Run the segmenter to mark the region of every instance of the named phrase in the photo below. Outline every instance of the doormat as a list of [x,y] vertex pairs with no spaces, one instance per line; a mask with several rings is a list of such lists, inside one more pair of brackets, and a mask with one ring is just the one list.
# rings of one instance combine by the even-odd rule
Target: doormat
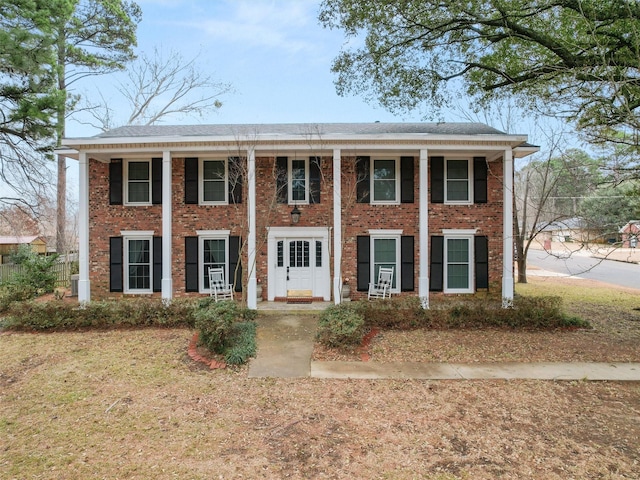
[[289,304],[308,304],[312,303],[313,299],[311,290],[288,290],[287,293],[286,302]]

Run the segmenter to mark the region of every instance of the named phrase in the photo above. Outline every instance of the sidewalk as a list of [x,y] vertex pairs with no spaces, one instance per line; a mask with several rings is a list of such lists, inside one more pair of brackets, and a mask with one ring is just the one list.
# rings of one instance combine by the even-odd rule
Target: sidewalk
[[467,364],[423,363],[330,362],[311,362],[316,327],[316,317],[307,313],[295,312],[278,314],[274,313],[259,319],[257,332],[258,356],[250,362],[248,377],[253,378],[273,377],[278,378],[296,378],[307,377],[329,379],[429,379],[437,380],[452,379],[460,380],[481,379],[508,379],[640,381],[640,363],[501,363]]

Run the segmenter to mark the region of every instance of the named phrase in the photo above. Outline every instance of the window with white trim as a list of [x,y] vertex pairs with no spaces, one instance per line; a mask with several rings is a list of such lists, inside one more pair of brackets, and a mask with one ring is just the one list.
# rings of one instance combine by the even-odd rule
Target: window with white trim
[[394,271],[391,290],[393,292],[400,292],[400,286],[398,280],[400,277],[400,247],[401,235],[390,235],[378,234],[376,235],[371,235],[371,277],[371,283],[376,283],[378,278],[379,270],[382,267],[388,268],[393,267]]
[[152,251],[152,236],[135,235],[133,236],[123,236],[124,250],[124,262],[125,282],[124,289],[125,293],[152,293],[152,260],[153,256]]
[[226,283],[233,283],[229,281],[229,241],[228,243],[229,236],[226,234],[219,235],[205,235],[199,236],[199,256],[199,274],[200,278],[199,287],[200,293],[209,293],[210,289],[209,278],[209,268],[223,268]]
[[143,205],[151,204],[151,160],[125,160],[125,203],[132,205]]
[[468,203],[472,202],[472,196],[471,187],[473,183],[471,180],[471,175],[472,171],[471,164],[469,159],[445,159],[445,201],[448,203]]
[[400,177],[399,168],[400,162],[395,158],[389,159],[373,159],[371,163],[371,203],[384,204],[395,204],[399,202],[399,183]]
[[473,235],[445,235],[444,240],[444,293],[473,293],[474,266]]
[[288,171],[289,173],[289,203],[294,204],[309,204],[309,159],[300,159],[290,158]]
[[200,195],[199,204],[228,204],[228,159],[200,159],[201,164],[199,169],[200,175],[199,181],[200,185],[199,191]]

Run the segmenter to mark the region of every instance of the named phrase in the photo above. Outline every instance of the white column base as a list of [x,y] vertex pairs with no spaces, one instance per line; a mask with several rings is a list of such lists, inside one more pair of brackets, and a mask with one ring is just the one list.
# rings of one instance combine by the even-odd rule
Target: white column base
[[86,303],[90,301],[90,280],[78,280],[78,300],[80,304]]
[[334,304],[338,306],[341,302],[342,298],[342,282],[340,278],[338,277],[334,277],[333,282],[333,288]]
[[419,277],[419,296],[421,303],[423,309],[429,309],[429,277]]
[[161,291],[162,289],[161,297],[164,303],[167,304],[172,300],[173,295],[172,278],[166,279],[167,278],[161,280]]
[[257,280],[254,273],[254,275],[248,279],[247,296],[247,308],[253,310],[257,310]]
[[503,275],[502,290],[502,308],[512,308],[514,300],[514,280],[513,276],[509,276]]

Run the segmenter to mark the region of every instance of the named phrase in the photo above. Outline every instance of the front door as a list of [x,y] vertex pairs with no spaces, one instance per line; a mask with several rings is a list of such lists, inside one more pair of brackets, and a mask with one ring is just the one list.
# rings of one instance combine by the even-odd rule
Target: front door
[[313,291],[313,272],[314,265],[312,265],[310,248],[311,244],[311,240],[288,240],[288,258],[286,263],[287,269],[287,286],[286,290],[309,290]]
[[306,229],[281,227],[271,229],[269,240],[269,276],[268,281],[269,301],[277,297],[286,297],[289,290],[304,290],[311,291],[313,297],[321,297],[326,300],[330,300],[330,287],[328,247],[328,230],[318,228]]

